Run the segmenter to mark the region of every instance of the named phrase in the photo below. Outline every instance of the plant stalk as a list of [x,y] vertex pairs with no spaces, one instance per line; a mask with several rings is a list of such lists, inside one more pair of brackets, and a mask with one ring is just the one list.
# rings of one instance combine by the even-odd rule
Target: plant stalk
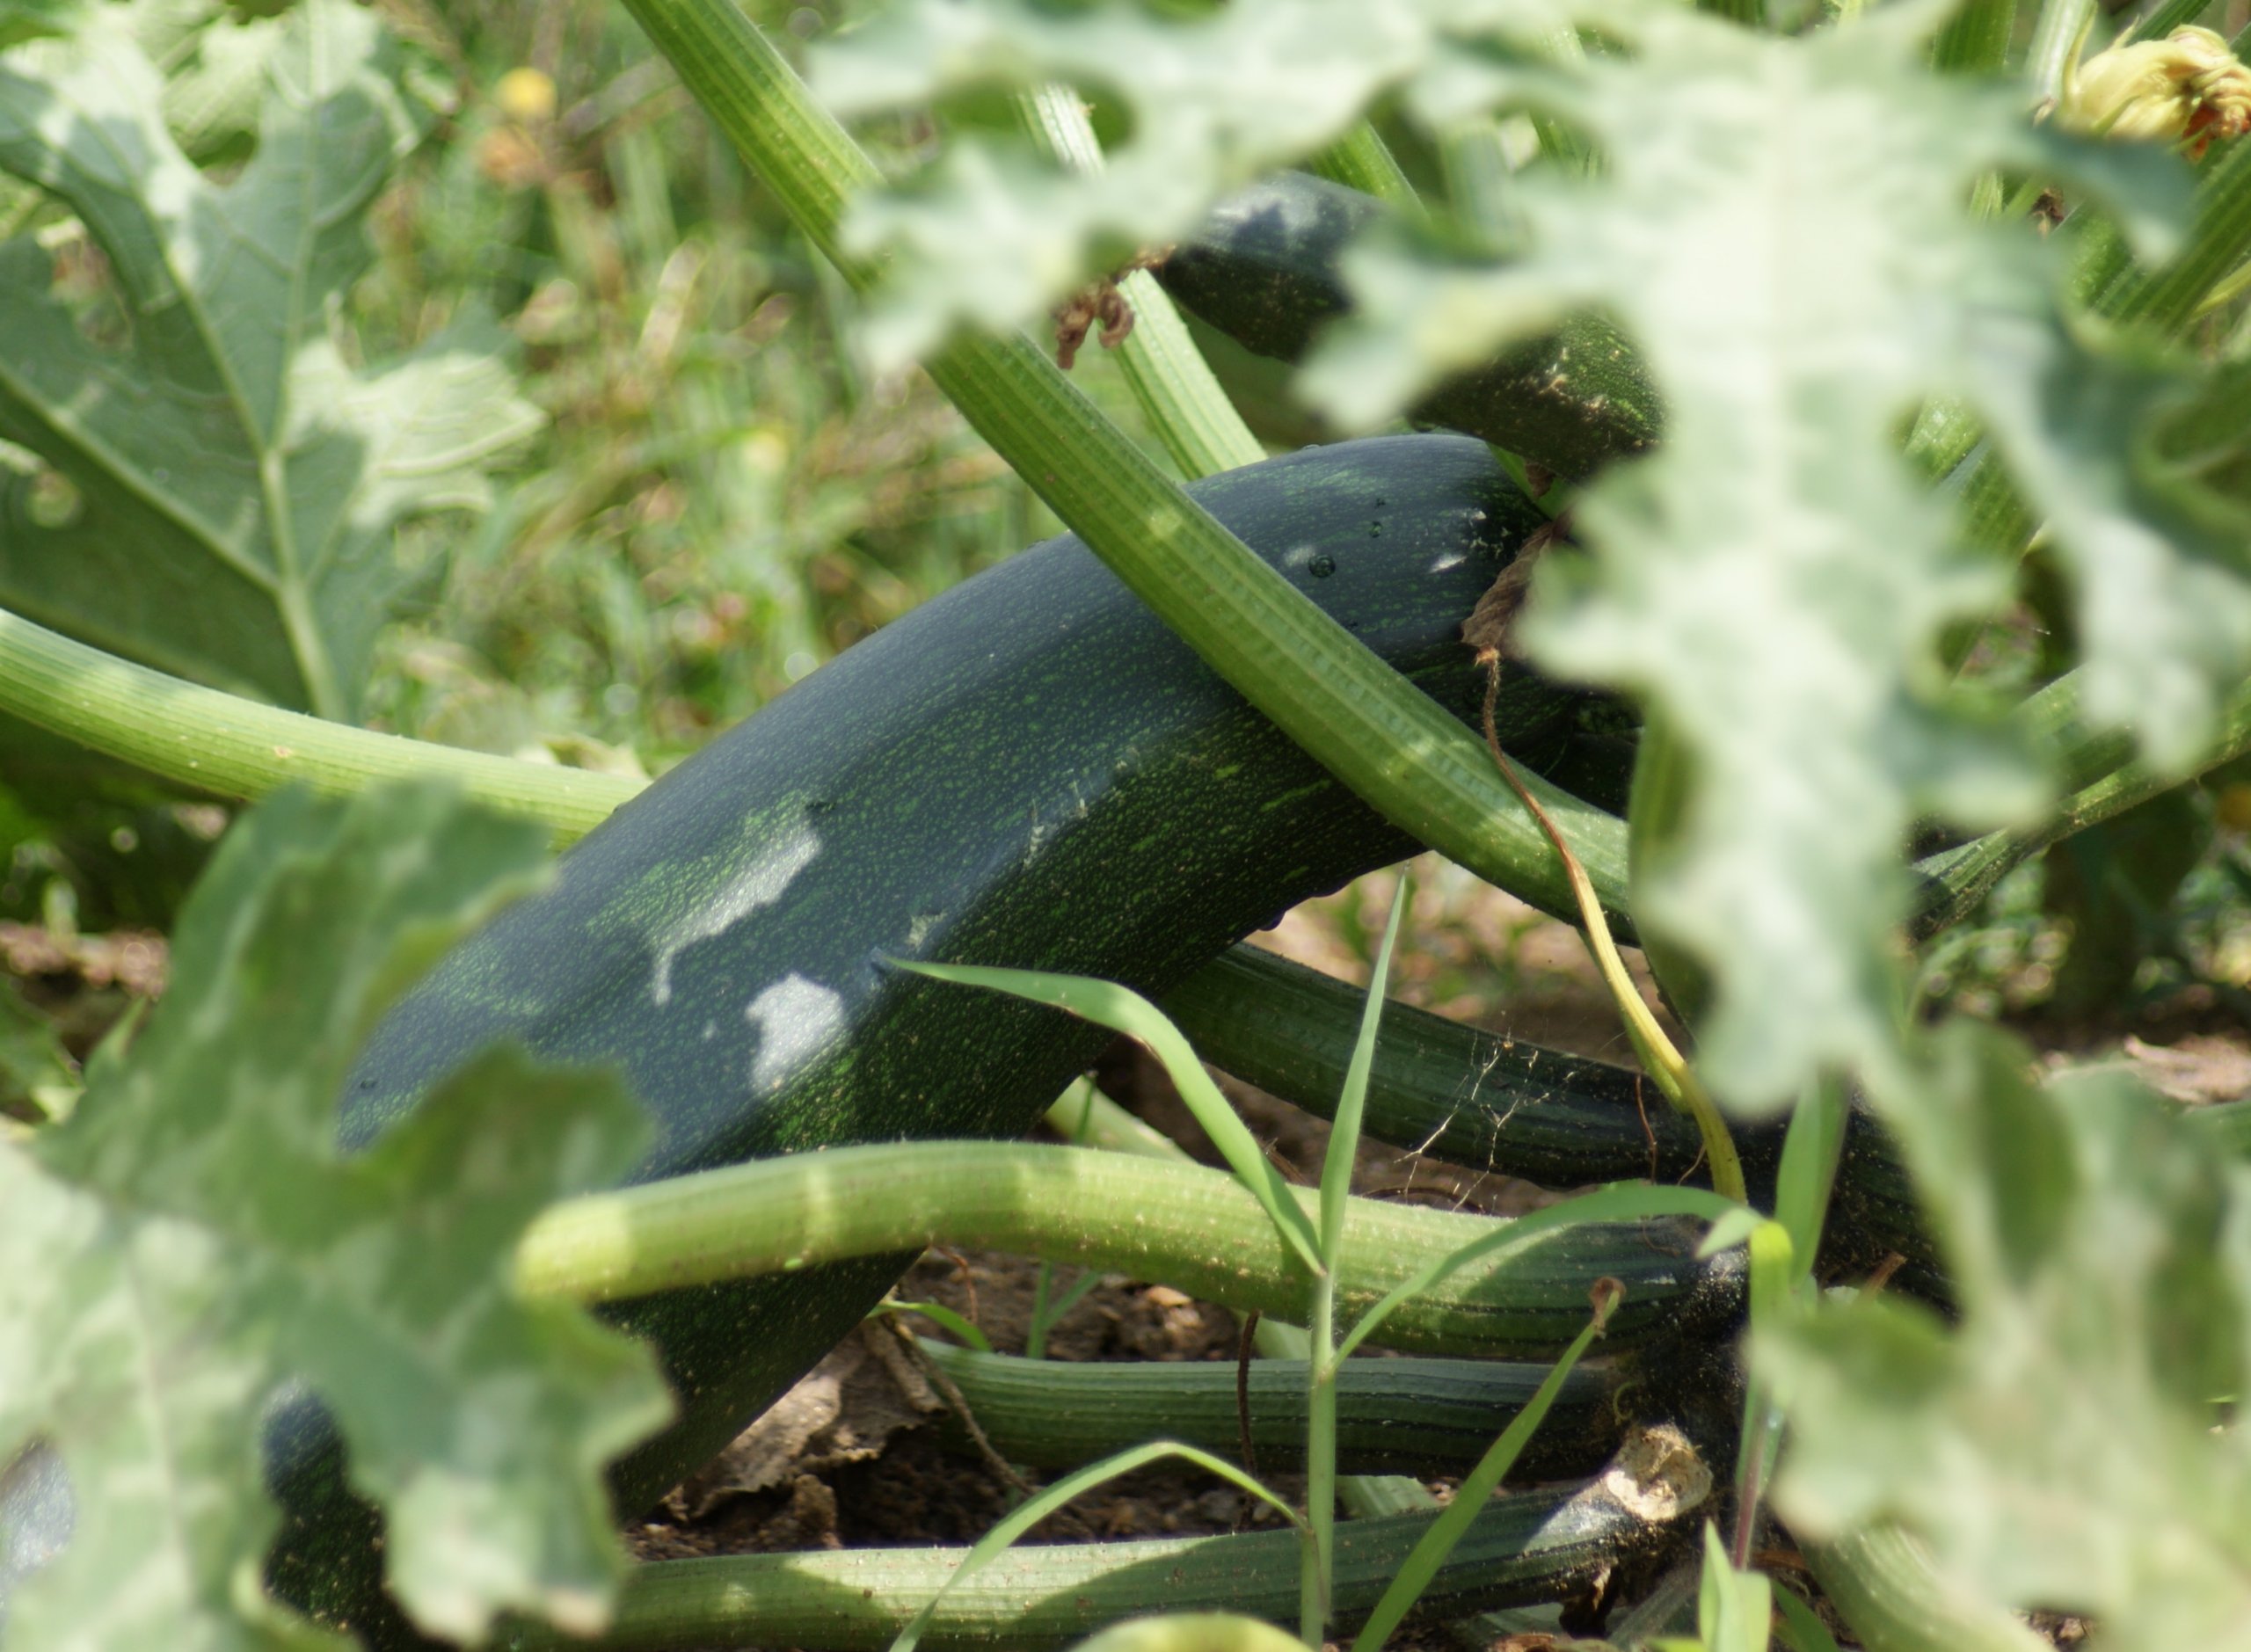
[[[856,1146],[761,1161],[565,1201],[550,1207],[528,1229],[517,1252],[515,1283],[528,1295],[599,1302],[852,1257],[915,1251],[932,1244],[997,1249],[1172,1284],[1204,1299],[1290,1319],[1307,1316],[1312,1273],[1283,1243],[1260,1204],[1227,1173],[1082,1149],[991,1142],[920,1142]],[[1385,1328],[1385,1342],[1405,1349],[1545,1359],[1567,1346],[1584,1322],[1587,1290],[1596,1277],[1617,1276],[1629,1291],[1611,1342],[1628,1347],[1739,1307],[1740,1277],[1725,1267],[1694,1259],[1694,1227],[1666,1219],[1532,1228],[1521,1243],[1510,1239],[1510,1222],[1356,1197],[1345,1219],[1337,1312],[1359,1316],[1436,1262],[1474,1242],[1494,1241],[1498,1248],[1409,1297]],[[1292,1190],[1310,1218],[1314,1194]]]
[[[1028,338],[963,335],[929,360],[928,371],[974,427],[1110,567],[1230,684],[1394,824],[1497,884],[1551,912],[1569,912],[1570,896],[1530,814],[1490,771],[1476,738],[1410,685],[1193,502],[1068,382]],[[629,9],[795,223],[858,287],[873,279],[870,266],[844,254],[840,235],[849,196],[877,180],[876,168],[732,0],[628,0]],[[1570,840],[1606,906],[1625,910],[1623,829],[1614,819],[1537,780],[1533,789]]]
[[[1135,270],[1118,285],[1135,319],[1133,330],[1112,353],[1128,385],[1168,453],[1191,479],[1263,461],[1266,451],[1236,411],[1196,346],[1170,298],[1147,272]],[[1102,150],[1077,91],[1057,84],[1023,95],[1020,103],[1026,127],[1060,164],[1080,172],[1094,172],[1103,166]]]
[[645,783],[629,778],[505,758],[399,738],[281,710],[157,673],[83,644],[13,614],[0,609],[0,710],[183,785],[232,799],[257,799],[294,782],[327,797],[349,797],[386,780],[437,777],[453,780],[470,798],[502,814],[541,821],[551,827],[558,844],[573,841],[597,825]]

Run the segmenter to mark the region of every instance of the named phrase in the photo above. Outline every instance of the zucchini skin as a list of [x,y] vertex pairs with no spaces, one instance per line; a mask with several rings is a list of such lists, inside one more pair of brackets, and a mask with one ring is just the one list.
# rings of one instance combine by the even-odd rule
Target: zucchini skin
[[[886,969],[886,954],[1089,973],[1157,993],[1293,904],[1418,848],[1336,782],[1182,644],[1074,537],[1038,546],[936,599],[854,648],[639,795],[560,860],[555,880],[448,956],[381,1024],[346,1088],[339,1136],[362,1146],[477,1047],[512,1037],[550,1060],[618,1066],[653,1114],[658,1142],[633,1177],[645,1181],[756,1156],[899,1138],[1013,1137],[1026,1129],[1109,1036],[1060,1013]],[[1427,434],[1308,450],[1195,484],[1192,494],[1345,625],[1465,722],[1475,717],[1481,687],[1457,627],[1541,517],[1475,440]],[[644,1508],[769,1402],[850,1328],[912,1258],[898,1255],[625,1303],[614,1317],[656,1343],[681,1402],[679,1422],[613,1471],[620,1507]],[[294,1518],[276,1573],[310,1583],[341,1557],[307,1558],[327,1525],[286,1488],[334,1481],[334,1447],[302,1427],[275,1466]],[[1500,727],[1534,761],[1575,697],[1522,674],[1506,684]],[[324,1604],[366,1624],[364,1596],[348,1588]]]
[[[1300,1538],[1292,1531],[1020,1546],[977,1572],[946,1596],[928,1627],[923,1645],[994,1652],[1048,1652],[1162,1602],[1166,1611],[1230,1610],[1285,1624],[1298,1612]],[[602,1646],[616,1652],[682,1652],[750,1644],[823,1648],[823,1652],[880,1652],[949,1577],[965,1553],[958,1547],[733,1555],[644,1565],[627,1579]],[[1501,1495],[1482,1508],[1415,1606],[1410,1622],[1442,1622],[1482,1610],[1570,1600],[1654,1571],[1691,1539],[1709,1497],[1665,1519],[1645,1519],[1620,1503],[1604,1480]],[[1422,1512],[1337,1523],[1332,1627],[1346,1632],[1366,1618],[1435,1517]],[[573,1643],[543,1633],[525,1644],[559,1650]]]
[[[994,1449],[1011,1463],[1047,1469],[1070,1469],[1147,1441],[1167,1439],[1194,1445],[1232,1460],[1241,1452],[1236,1365],[1226,1361],[1077,1363],[989,1355],[925,1338],[921,1348],[956,1386]],[[1346,1474],[1461,1474],[1472,1466],[1539,1388],[1549,1368],[1479,1360],[1395,1357],[1346,1360],[1337,1374],[1337,1468]],[[1512,1484],[1564,1479],[1594,1474],[1614,1452],[1627,1424],[1615,1408],[1620,1386],[1614,1365],[1576,1365],[1519,1459]],[[1263,1472],[1302,1468],[1308,1397],[1305,1361],[1257,1359],[1248,1368],[1250,1435]],[[948,1445],[967,1446],[967,1432],[949,1418]]]
[[[1381,203],[1357,191],[1303,173],[1283,173],[1254,185],[1227,200],[1155,271],[1169,295],[1192,315],[1257,355],[1293,362],[1301,359],[1321,327],[1351,309],[1340,265],[1346,247],[1385,215]],[[1472,433],[1572,479],[1584,479],[1607,461],[1643,452],[1657,438],[1661,411],[1654,389],[1616,328],[1595,317],[1574,317],[1552,335],[1513,347],[1490,364],[1447,379],[1415,405],[1410,416],[1419,421]]]
[[[1671,1183],[1703,1177],[1698,1132],[1634,1071],[1472,1028],[1392,1001],[1384,1008],[1365,1103],[1364,1128],[1371,1138],[1459,1165],[1563,1189],[1633,1177]],[[1166,993],[1162,1003],[1206,1060],[1321,1117],[1334,1114],[1364,1003],[1361,990],[1249,944],[1237,945]],[[1911,1182],[1889,1138],[1870,1113],[1856,1109],[1849,1119],[1821,1262],[1827,1278],[1864,1278],[1896,1251],[1905,1261],[1896,1283],[1925,1297],[1945,1298],[1937,1255],[1920,1221]],[[1737,1122],[1732,1130],[1757,1201],[1768,1199],[1781,1158],[1781,1125]]]
[[[1366,1097],[1363,1129],[1377,1141],[1424,1151],[1447,1162],[1561,1188],[1633,1177],[1670,1182],[1687,1178],[1701,1157],[1699,1132],[1632,1069],[1581,1058],[1468,1026],[1390,1000],[1383,1010]],[[1332,1113],[1345,1074],[1364,1000],[1362,990],[1252,945],[1242,943],[1183,980],[1161,1002],[1204,1059],[1234,1075],[1323,1117]],[[1747,1168],[1773,1174],[1780,1136],[1772,1130],[1738,1134]]]

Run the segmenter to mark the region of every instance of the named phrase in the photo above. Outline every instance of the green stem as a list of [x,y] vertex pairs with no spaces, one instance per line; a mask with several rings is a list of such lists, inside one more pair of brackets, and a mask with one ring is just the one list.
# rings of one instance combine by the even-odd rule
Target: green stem
[[643,782],[582,770],[535,764],[376,733],[259,703],[137,666],[0,609],[0,710],[186,786],[231,798],[256,799],[293,782],[327,797],[352,797],[384,780],[433,776],[451,779],[473,800],[500,813],[548,823],[560,842],[574,841],[638,790]]
[[1390,149],[1371,124],[1362,120],[1344,136],[1308,162],[1307,169],[1329,180],[1377,198],[1415,217],[1424,211],[1420,199]]
[[[2137,763],[2126,763],[2070,794],[2055,811],[2036,826],[1995,832],[1925,859],[1915,869],[1926,878],[1908,927],[1913,939],[1925,939],[1968,916],[2007,873],[2053,843],[2116,815],[2183,782],[2189,775],[2153,772]],[[2251,751],[2251,685],[2245,686],[2221,708],[2217,741],[2191,768],[2199,774]],[[2079,732],[2077,745],[2089,753],[2119,749],[2122,736]],[[2060,692],[2046,710],[2055,715],[2073,702]]]
[[1359,1028],[1324,1154],[1319,1189],[1319,1254],[1322,1270],[1314,1281],[1308,1323],[1307,1434],[1308,1511],[1313,1554],[1301,1607],[1301,1634],[1310,1647],[1324,1643],[1329,1619],[1335,1512],[1339,1358],[1336,1334],[1336,1283],[1344,1268],[1344,1230],[1352,1201],[1349,1191],[1357,1162],[1366,1094],[1378,1040],[1386,986],[1402,920],[1412,904],[1412,875],[1402,873],[1393,893],[1391,908],[1365,998]]
[[[1131,390],[1176,463],[1192,479],[1263,461],[1266,452],[1230,402],[1195,345],[1171,300],[1148,273],[1137,270],[1118,284],[1135,319],[1133,330],[1112,353]],[[1021,100],[1026,125],[1062,164],[1090,173],[1104,164],[1099,144],[1077,92],[1068,86],[1052,85],[1024,95]]]
[[2046,1652],[2050,1643],[2010,1613],[2000,1611],[1942,1577],[1928,1549],[1896,1526],[1876,1526],[1804,1550],[1813,1576],[1867,1652]]
[[[1530,813],[1493,775],[1476,737],[1409,684],[1181,491],[1022,335],[1008,338],[960,337],[926,363],[933,378],[985,439],[1116,573],[1235,688],[1395,825],[1498,885],[1553,912],[1569,911],[1570,892]],[[876,178],[876,170],[732,0],[629,0],[630,9],[724,133],[813,244],[835,257],[847,197]],[[1623,830],[1614,819],[1537,781],[1533,782],[1608,905],[1624,909]],[[839,265],[856,285],[871,279],[863,264]]]
[[2097,0],[2044,0],[2027,55],[2024,74],[2036,103],[2051,103],[2060,98],[2065,76],[2097,11]]
[[[528,1294],[598,1302],[859,1256],[915,1251],[931,1244],[997,1249],[1172,1284],[1204,1299],[1294,1319],[1308,1312],[1311,1273],[1282,1242],[1261,1205],[1227,1173],[1082,1149],[987,1142],[868,1145],[758,1161],[563,1202],[544,1212],[517,1250],[516,1284]],[[1683,1318],[1731,1312],[1738,1285],[1730,1275],[1692,1259],[1694,1227],[1661,1220],[1553,1226],[1507,1243],[1508,1222],[1355,1198],[1346,1219],[1337,1310],[1356,1315],[1467,1244],[1500,1237],[1498,1248],[1409,1298],[1385,1328],[1385,1342],[1424,1351],[1549,1358],[1580,1328],[1589,1285],[1605,1274],[1620,1277],[1630,1293],[1612,1341],[1625,1347],[1680,1328]],[[1293,1189],[1310,1219],[1313,1192]]]
[[1307,1329],[1311,1357],[1307,1363],[1307,1507],[1311,1553],[1300,1585],[1300,1637],[1309,1648],[1324,1645],[1329,1616],[1334,1557],[1337,1413],[1335,1321],[1337,1272],[1333,1266],[1313,1282]]

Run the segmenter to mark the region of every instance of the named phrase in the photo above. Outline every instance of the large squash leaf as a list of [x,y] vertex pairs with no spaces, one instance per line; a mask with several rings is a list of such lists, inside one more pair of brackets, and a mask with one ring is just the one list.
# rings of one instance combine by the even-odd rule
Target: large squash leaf
[[1635,30],[1639,53],[1548,66],[1461,64],[1424,98],[1432,120],[1532,97],[1596,138],[1609,159],[1602,179],[1527,180],[1519,202],[1530,242],[1516,260],[1440,268],[1372,251],[1356,271],[1367,317],[1313,365],[1311,382],[1330,407],[1364,419],[1390,410],[1440,362],[1454,366],[1587,304],[1616,315],[1645,355],[1668,408],[1662,451],[1611,474],[1584,500],[1576,519],[1595,557],[1554,569],[1523,636],[1537,659],[1566,673],[1630,687],[1665,709],[1696,776],[1678,838],[1637,874],[1636,919],[1708,964],[1716,990],[1699,1041],[1709,1080],[1738,1104],[1779,1103],[1825,1065],[1874,1072],[1894,1059],[1891,929],[1905,899],[1899,845],[1919,814],[1994,823],[2036,801],[2019,765],[1948,705],[1941,632],[2003,605],[2009,569],[1958,549],[1941,505],[1898,458],[1897,428],[1921,396],[1956,393],[1985,412],[2083,580],[2091,713],[2145,723],[2161,762],[2185,760],[2251,655],[2251,596],[2239,549],[2167,539],[2132,477],[2127,369],[2092,360],[2058,313],[2060,274],[2027,226],[1980,224],[1967,206],[1975,175],[1998,164],[2102,190],[2138,216],[2185,207],[2185,177],[2162,152],[2081,144],[2029,125],[2011,88],[1928,71],[1923,43],[1937,10],[1897,6],[1856,25],[1767,40],[1689,12],[1654,13]]
[[[915,190],[879,194],[861,211],[858,233],[891,250],[885,326],[1009,321],[1129,240],[1165,241],[1227,181],[1309,148],[1357,105],[1389,90],[1433,135],[1525,106],[1594,142],[1598,169],[1536,167],[1511,180],[1512,245],[1432,251],[1429,237],[1398,234],[1349,258],[1358,312],[1331,333],[1300,382],[1329,413],[1361,428],[1394,416],[1440,375],[1474,366],[1575,310],[1602,309],[1625,326],[1651,371],[1667,410],[1661,448],[1602,477],[1574,515],[1592,559],[1551,558],[1519,635],[1547,667],[1638,693],[1678,734],[1692,779],[1679,831],[1636,869],[1635,921],[1705,965],[1713,986],[1698,1059],[1714,1088],[1737,1107],[1779,1105],[1821,1070],[1897,1064],[1895,928],[1908,893],[1900,845],[1919,816],[1994,825],[2038,806],[2041,779],[1952,694],[1941,638],[2006,603],[2010,568],[1957,540],[1946,500],[1900,461],[1899,429],[1922,397],[1955,395],[1979,411],[2077,581],[2088,716],[2137,729],[2156,764],[2186,765],[2251,659],[2250,519],[2186,504],[2136,441],[2178,401],[2169,364],[2109,353],[2060,302],[2061,273],[2029,224],[1979,222],[1970,186],[1992,167],[2064,182],[2109,202],[2147,249],[2185,220],[2190,174],[2165,151],[2094,143],[2036,127],[2008,84],[1931,72],[1927,42],[1945,9],[1911,3],[1781,38],[1671,4],[1433,0],[1356,10],[1237,0],[1208,22],[1170,27],[1123,5],[1051,10],[1020,0],[914,0],[824,58],[818,83],[857,108],[1013,79],[1072,78],[1123,106],[1131,132],[1100,178],[1047,178],[1019,197],[1007,171],[966,149]],[[1608,50],[1551,52],[1556,28],[1599,28]],[[1214,70],[1206,55],[1260,40],[1274,49]],[[1305,116],[1315,86],[1330,126]]]
[[[238,823],[186,911],[175,938],[171,990],[127,1052],[97,1062],[69,1118],[0,1153],[0,1462],[13,1460],[18,1515],[45,1503],[51,1559],[0,1587],[8,1648],[235,1648],[341,1644],[265,1597],[259,1573],[279,1519],[261,1481],[259,1421],[283,1384],[305,1384],[334,1411],[348,1445],[354,1487],[389,1512],[385,1561],[395,1593],[426,1630],[473,1638],[505,1607],[544,1613],[581,1632],[600,1626],[622,1557],[608,1517],[601,1466],[665,1419],[665,1394],[646,1352],[567,1305],[520,1300],[509,1283],[516,1238],[546,1203],[613,1180],[634,1161],[645,1132],[637,1110],[608,1078],[543,1071],[506,1052],[475,1063],[363,1156],[340,1161],[332,1142],[337,1095],[373,1018],[452,939],[528,879],[543,860],[543,832],[475,813],[439,790],[377,792],[345,808],[286,794]],[[0,1550],[39,1548],[38,1532],[13,1532]]]
[[1923,1306],[1885,1298],[1827,1307],[1754,1343],[1754,1362],[1788,1398],[1793,1432],[1775,1497],[1795,1532],[1810,1541],[1895,1517],[1927,1537],[1954,1577],[2000,1606],[2091,1613],[2104,1648],[2251,1647],[2251,1439],[2225,1420],[2251,1382],[2251,1170],[2122,1076],[2083,1074],[2038,1091],[2027,1081],[2027,1052],[1994,1033],[1962,1027],[1885,1108],[1940,1236],[1962,1311],[1952,1327]]
[[123,312],[124,340],[100,344],[53,288],[50,254],[29,237],[0,244],[0,436],[40,455],[76,491],[66,504],[0,518],[0,602],[106,647],[188,675],[342,718],[353,711],[372,637],[405,583],[390,535],[403,517],[484,499],[483,465],[535,426],[487,339],[472,331],[437,338],[407,360],[375,371],[353,365],[331,310],[368,260],[361,215],[415,135],[390,44],[373,12],[340,0],[308,0],[285,21],[264,65],[271,90],[255,155],[230,184],[214,184],[184,156],[164,124],[164,86],[117,8],[90,8],[68,40],[40,42],[0,58],[0,167],[42,186],[76,213],[102,253]]

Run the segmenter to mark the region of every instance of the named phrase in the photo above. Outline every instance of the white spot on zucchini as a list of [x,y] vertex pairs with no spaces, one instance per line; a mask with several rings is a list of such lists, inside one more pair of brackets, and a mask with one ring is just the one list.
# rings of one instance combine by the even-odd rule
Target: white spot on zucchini
[[839,993],[794,972],[761,992],[746,1008],[746,1018],[761,1030],[761,1042],[750,1077],[753,1088],[762,1090],[776,1088],[842,1033],[844,1004]]
[[723,934],[757,910],[776,904],[798,874],[819,855],[821,841],[802,818],[790,831],[757,854],[706,902],[691,909],[658,941],[651,987],[653,1002],[659,1007],[670,1002],[672,965],[676,957],[692,945]]

